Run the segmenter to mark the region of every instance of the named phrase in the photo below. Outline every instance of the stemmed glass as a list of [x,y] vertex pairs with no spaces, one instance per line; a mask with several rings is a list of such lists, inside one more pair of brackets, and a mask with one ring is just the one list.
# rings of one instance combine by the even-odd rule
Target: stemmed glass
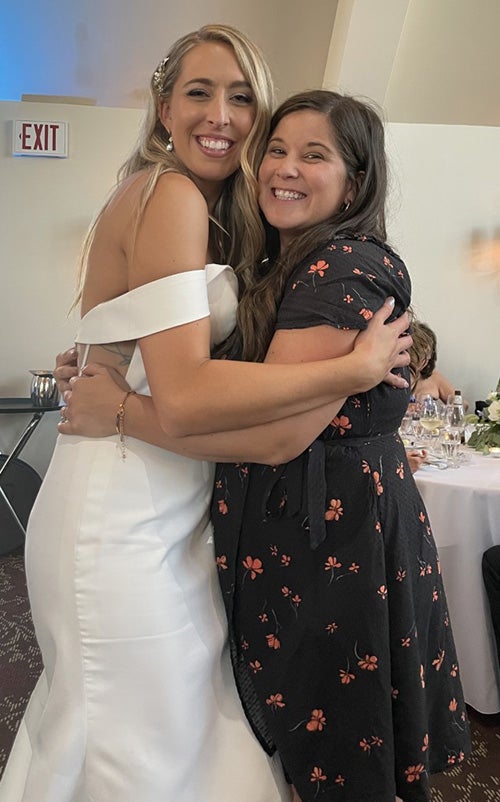
[[427,437],[432,441],[436,442],[441,430],[445,425],[444,411],[446,408],[430,395],[426,395],[422,401],[422,406],[420,418],[420,424],[427,433]]

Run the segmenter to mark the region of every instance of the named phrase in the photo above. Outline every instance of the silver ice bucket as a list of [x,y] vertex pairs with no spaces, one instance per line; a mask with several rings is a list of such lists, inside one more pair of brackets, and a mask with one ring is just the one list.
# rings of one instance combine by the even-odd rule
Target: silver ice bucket
[[56,381],[51,371],[45,370],[29,370],[33,377],[31,383],[31,400],[33,405],[39,407],[52,407],[58,405],[59,396]]

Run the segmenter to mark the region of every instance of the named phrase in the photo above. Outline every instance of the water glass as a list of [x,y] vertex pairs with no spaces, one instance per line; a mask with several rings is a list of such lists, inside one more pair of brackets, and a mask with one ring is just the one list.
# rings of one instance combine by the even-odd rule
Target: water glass
[[458,468],[460,464],[459,455],[459,451],[461,443],[461,433],[459,430],[446,428],[440,435],[440,441],[441,453],[445,458],[447,463],[447,467],[454,468]]

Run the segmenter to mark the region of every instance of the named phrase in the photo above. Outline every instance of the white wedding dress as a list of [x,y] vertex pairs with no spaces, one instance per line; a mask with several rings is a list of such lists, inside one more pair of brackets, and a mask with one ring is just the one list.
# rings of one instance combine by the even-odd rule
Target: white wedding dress
[[[29,703],[0,785],[0,802],[280,802],[290,797],[280,767],[264,753],[249,727],[237,695],[228,654],[225,617],[216,574],[209,509],[214,473],[212,464],[181,457],[128,437],[126,459],[122,461],[117,436],[98,439],[59,435],[51,463],[29,520],[26,554],[28,586],[36,632],[45,668]],[[165,277],[94,308],[82,320],[77,337],[78,343],[106,343],[130,340],[207,316],[210,308],[212,338],[219,342],[235,325],[236,279],[230,268],[212,265],[203,270]],[[136,345],[126,379],[134,391],[149,392],[140,352]]]

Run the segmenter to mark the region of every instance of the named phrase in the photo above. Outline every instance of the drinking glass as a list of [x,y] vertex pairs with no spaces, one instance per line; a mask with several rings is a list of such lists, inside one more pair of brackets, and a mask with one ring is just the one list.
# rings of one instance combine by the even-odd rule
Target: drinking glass
[[420,419],[420,423],[426,433],[426,438],[432,442],[436,443],[441,430],[445,425],[445,419],[442,407],[437,400],[432,398],[433,397],[427,394],[422,401],[422,407]]
[[460,456],[461,434],[458,429],[452,429],[447,427],[442,432],[439,438],[442,454],[445,458],[447,463],[447,467],[454,468],[458,468],[460,464]]

